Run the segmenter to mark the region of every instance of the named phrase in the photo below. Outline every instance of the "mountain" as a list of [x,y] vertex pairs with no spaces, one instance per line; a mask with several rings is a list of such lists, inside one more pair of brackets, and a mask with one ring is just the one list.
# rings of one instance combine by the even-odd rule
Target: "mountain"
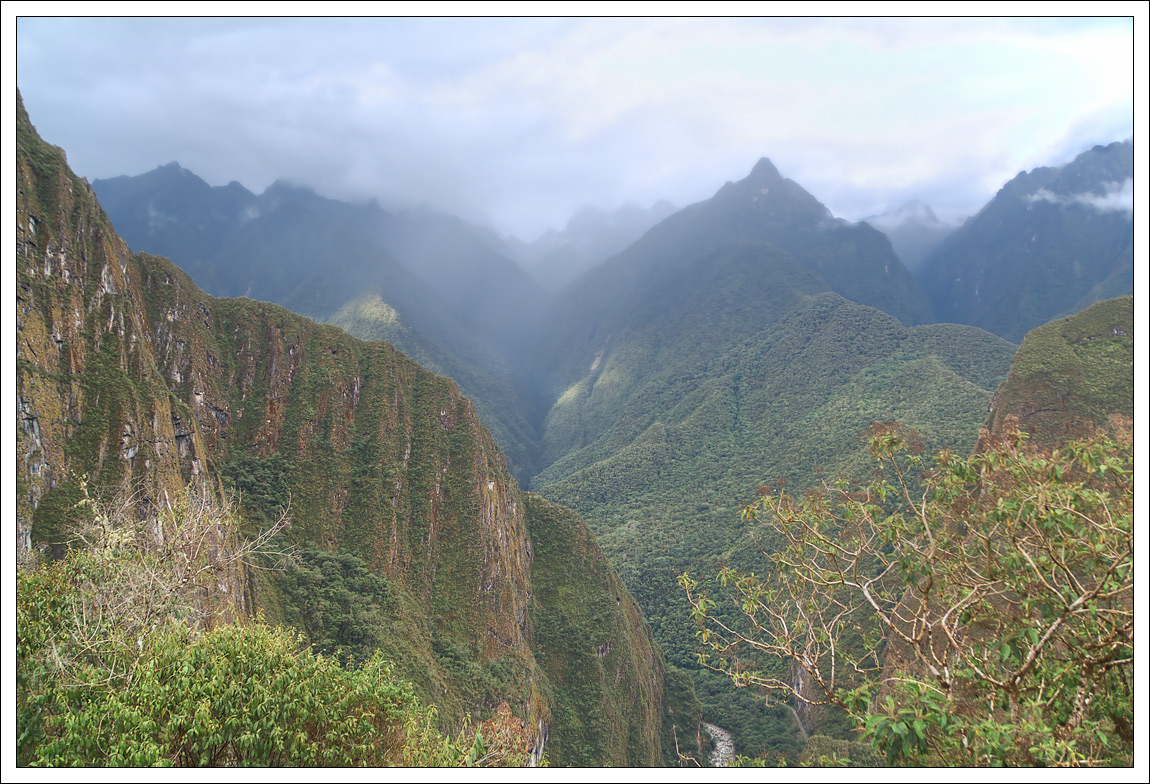
[[[522,325],[514,320],[542,298],[539,289],[519,266],[501,254],[502,244],[497,238],[452,216],[425,210],[387,213],[374,203],[355,205],[322,197],[308,188],[277,181],[257,197],[236,184],[214,188],[174,162],[139,176],[94,181],[92,186],[98,197],[109,204],[108,214],[133,249],[169,256],[217,296],[249,296],[279,303],[298,295],[300,281],[315,277],[348,250],[357,251],[357,281],[335,279],[333,289],[352,287],[375,266],[404,265],[470,329],[499,346],[519,339]],[[372,265],[363,250],[379,259]],[[318,305],[315,297],[307,304]]]
[[526,478],[534,466],[538,415],[533,393],[505,358],[520,351],[545,297],[524,271],[492,249],[492,238],[455,218],[430,212],[386,213],[375,204],[355,205],[324,198],[307,189],[278,181],[257,197],[234,185],[216,189],[172,163],[143,175],[95,181],[95,193],[114,206],[107,212],[133,248],[166,255],[212,293],[221,296],[245,296],[273,302],[312,318],[337,324],[361,339],[386,339],[432,370],[453,377],[475,402],[518,476]]
[[[669,215],[546,300],[511,269],[506,254],[490,236],[435,213],[386,213],[373,207],[338,209],[308,191],[275,187],[276,204],[234,232],[217,256],[254,288],[276,286],[282,304],[368,337],[384,337],[476,393],[476,408],[510,454],[516,474],[532,484],[525,504],[561,530],[570,518],[549,504],[568,506],[585,519],[625,588],[633,595],[666,656],[664,704],[663,757],[673,759],[667,736],[697,744],[689,728],[702,697],[702,717],[732,729],[739,753],[796,755],[801,744],[787,709],[757,703],[698,667],[693,627],[675,577],[681,570],[709,576],[718,562],[750,567],[759,546],[770,547],[737,515],[762,483],[781,477],[800,488],[869,469],[862,432],[876,421],[897,420],[918,431],[925,450],[970,451],[996,386],[1005,378],[1016,346],[975,326],[934,323],[929,301],[881,231],[835,218],[817,199],[763,158],[744,180],[725,184],[712,198]],[[593,661],[536,655],[548,678],[600,684],[583,669]],[[578,627],[576,605],[588,620],[606,618],[592,599],[580,599],[561,614]],[[595,568],[567,548],[574,534],[563,534],[552,551],[591,574]],[[301,623],[334,640],[333,632],[301,611]],[[259,473],[237,459],[231,477]],[[541,591],[537,596],[578,597],[576,590]],[[506,290],[489,293],[481,269]],[[456,643],[440,642],[433,652],[446,656]],[[641,656],[646,647],[634,641],[627,656]],[[309,569],[322,575],[317,555]]]
[[[289,539],[301,552],[299,564],[283,573],[239,573],[221,577],[241,615],[262,611],[268,620],[291,622],[325,653],[383,651],[453,733],[466,714],[482,720],[504,700],[534,732],[535,747],[557,764],[657,765],[663,762],[675,719],[668,712],[662,656],[640,614],[578,516],[521,493],[494,441],[454,382],[428,372],[384,341],[365,342],[271,304],[244,298],[214,299],[165,258],[131,253],[112,228],[89,186],[69,171],[63,152],[40,141],[18,98],[17,155],[17,532],[21,561],[33,550],[67,547],[86,487],[103,494],[127,487],[142,520],[157,514],[188,484],[214,492],[229,484],[245,490],[243,510],[252,524],[290,508]],[[679,689],[671,704],[691,699]]]
[[93,188],[107,214],[116,216],[117,231],[135,248],[162,255],[176,249],[184,256],[184,269],[207,290],[218,295],[230,294],[231,281],[216,277],[227,270],[216,270],[208,263],[225,241],[246,223],[260,214],[260,199],[235,181],[224,187],[212,187],[175,161],[135,177],[122,176],[93,182]]
[[880,230],[888,237],[894,250],[907,269],[913,273],[920,267],[924,261],[957,226],[940,221],[931,208],[920,201],[914,200],[894,210],[866,218],[865,222]]
[[1094,147],[1063,167],[1045,167],[1018,174],[979,212],[947,238],[918,271],[917,276],[939,320],[976,325],[1017,343],[1029,330],[1103,299],[1133,293],[1133,144],[1129,141]]
[[1015,346],[978,328],[930,323],[926,300],[881,233],[867,225],[837,221],[816,199],[763,160],[743,182],[726,184],[712,199],[678,211],[617,255],[583,275],[555,296],[553,319],[541,334],[534,361],[554,402],[544,420],[542,469],[531,482],[534,492],[578,511],[595,531],[606,554],[643,610],[671,664],[689,670],[704,706],[704,719],[733,729],[739,754],[797,754],[797,735],[786,709],[739,703],[729,684],[715,684],[697,664],[693,626],[675,579],[680,571],[710,576],[718,563],[749,566],[758,546],[768,547],[737,513],[756,496],[756,486],[780,477],[799,488],[868,470],[868,456],[860,433],[876,421],[896,420],[919,431],[925,449],[971,450],[994,389],[1006,375]]
[[[731,687],[715,688],[697,668],[694,630],[675,580],[681,571],[712,576],[718,562],[754,568],[749,555],[772,545],[739,519],[738,509],[755,499],[756,486],[782,478],[797,488],[868,470],[868,456],[860,434],[874,422],[896,420],[920,432],[924,450],[970,451],[994,390],[1007,371],[1014,346],[979,329],[955,325],[904,326],[886,313],[848,301],[830,291],[801,297],[775,321],[723,351],[678,358],[662,353],[658,370],[632,380],[629,392],[613,397],[609,388],[599,400],[578,385],[549,417],[548,432],[564,436],[569,448],[534,479],[532,489],[549,499],[577,510],[595,531],[604,550],[647,617],[671,664],[696,672],[696,691],[714,698],[704,704],[704,719],[730,728],[733,722],[724,715]],[[750,731],[735,740],[740,753],[795,752],[790,715],[750,704],[740,720]],[[591,386],[625,379],[626,363],[617,358]],[[643,357],[642,343],[620,335],[615,357]],[[599,433],[588,432],[585,422],[601,417]],[[657,326],[639,337],[660,334]]]
[[762,159],[745,180],[724,185],[712,199],[687,207],[664,220],[624,251],[590,271],[558,295],[535,350],[535,370],[553,404],[544,424],[542,465],[546,467],[564,455],[589,444],[615,417],[617,409],[648,377],[719,354],[769,326],[805,296],[832,290],[853,301],[877,307],[910,324],[930,321],[925,298],[882,234],[869,226],[836,220],[816,199],[791,180],[783,179],[769,161]]
[[930,309],[918,287],[893,252],[887,238],[867,224],[852,224],[834,217],[830,211],[794,181],[782,177],[772,163],[764,157],[755,166],[747,178],[724,186],[711,198],[679,213],[684,218],[674,224],[674,231],[665,233],[663,242],[676,235],[689,254],[714,244],[718,238],[726,242],[764,242],[789,254],[806,269],[822,277],[830,289],[851,300],[886,311],[908,325],[932,321]]
[[1099,302],[1072,316],[1045,324],[1027,333],[1013,360],[1008,377],[995,393],[986,424],[986,433],[1000,433],[1005,417],[1014,416],[1032,441],[1042,447],[1054,447],[1074,438],[1087,435],[1095,429],[1112,427],[1115,419],[1133,421],[1135,411],[1134,388],[1134,340],[1135,326],[1133,297],[1121,297]]
[[676,211],[667,201],[659,201],[646,210],[630,203],[610,212],[589,206],[581,209],[570,218],[562,231],[550,230],[533,243],[520,245],[513,251],[517,260],[545,290],[553,292],[559,290],[583,273],[624,249],[649,229]]

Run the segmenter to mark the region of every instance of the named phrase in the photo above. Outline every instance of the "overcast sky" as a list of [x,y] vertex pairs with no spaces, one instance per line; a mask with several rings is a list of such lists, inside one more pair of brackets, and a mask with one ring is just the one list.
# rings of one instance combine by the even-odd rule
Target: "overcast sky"
[[216,186],[236,179],[257,194],[278,178],[310,186],[328,197],[357,200],[375,197],[386,207],[432,205],[531,241],[548,226],[559,228],[583,204],[612,209],[629,201],[645,207],[662,198],[681,206],[710,197],[725,181],[743,178],[763,155],[840,216],[855,221],[918,197],[945,219],[974,213],[1020,170],[1066,162],[1087,148],[1134,136],[1134,23],[1128,19],[868,19],[195,19],[21,19],[16,23],[16,82],[40,136],[66,150],[73,170],[89,179],[138,174],[174,160]]

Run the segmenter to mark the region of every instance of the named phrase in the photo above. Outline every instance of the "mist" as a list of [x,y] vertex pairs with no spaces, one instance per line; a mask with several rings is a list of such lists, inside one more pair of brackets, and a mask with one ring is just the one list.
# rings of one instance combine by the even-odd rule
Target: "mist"
[[277,179],[309,186],[327,197],[358,202],[376,199],[387,209],[430,206],[530,242],[588,205],[608,211],[630,202],[646,208],[663,199],[682,206],[707,198],[726,181],[740,179],[764,155],[843,218],[858,221],[918,197],[946,221],[973,213],[1020,170],[1067,160],[1086,148],[1133,136],[1133,22],[1129,19],[1018,20],[996,19],[63,19],[27,17],[15,24],[18,86],[41,135],[68,150],[71,166],[90,179],[138,174],[174,160],[216,186],[236,180],[257,194]]

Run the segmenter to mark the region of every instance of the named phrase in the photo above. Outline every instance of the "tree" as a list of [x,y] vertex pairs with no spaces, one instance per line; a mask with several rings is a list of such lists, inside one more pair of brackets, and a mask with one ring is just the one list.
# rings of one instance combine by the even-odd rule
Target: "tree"
[[465,726],[453,742],[436,729],[436,708],[419,704],[410,685],[397,679],[378,651],[354,665],[309,650],[298,632],[247,620],[243,604],[243,571],[255,568],[276,568],[294,555],[271,541],[289,523],[286,513],[256,537],[244,541],[234,503],[205,490],[188,489],[153,519],[140,519],[131,498],[121,497],[109,502],[92,500],[81,482],[83,517],[72,550],[60,560],[17,568],[17,764],[43,766],[112,765],[282,766],[291,765],[522,766],[532,759],[531,728],[513,717],[506,703],[474,731]]
[[[841,482],[797,498],[766,486],[743,514],[761,526],[769,568],[764,575],[722,568],[721,585],[731,588],[739,610],[737,623],[687,575],[681,576],[706,651],[701,662],[730,675],[738,685],[762,687],[802,705],[834,705],[844,710],[891,762],[964,765],[1064,765],[1129,764],[1133,748],[1133,445],[1129,430],[1118,426],[1115,437],[1099,433],[1049,453],[1032,448],[1012,421],[997,438],[984,435],[985,450],[968,458],[941,452],[927,471],[924,459],[907,451],[914,436],[892,424],[872,427],[869,444],[880,470],[868,485]],[[761,666],[764,654],[790,668]]]

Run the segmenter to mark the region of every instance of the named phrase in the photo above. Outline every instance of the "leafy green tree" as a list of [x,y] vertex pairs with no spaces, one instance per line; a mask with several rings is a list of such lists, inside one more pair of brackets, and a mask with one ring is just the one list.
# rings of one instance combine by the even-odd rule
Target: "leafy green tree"
[[[891,763],[966,765],[1074,765],[1131,764],[1133,748],[1133,446],[1129,431],[1095,435],[1051,452],[1031,448],[1013,421],[997,437],[983,437],[986,450],[965,459],[944,451],[930,465],[908,451],[908,432],[890,425],[872,427],[870,446],[880,470],[869,484],[840,483],[798,498],[765,486],[744,513],[774,546],[763,552],[770,565],[763,575],[724,568],[719,575],[742,611],[734,624],[688,574],[681,577],[708,653],[701,657],[706,665],[729,674],[738,685],[762,687],[803,705],[834,705],[848,713]],[[758,667],[764,654],[784,661],[788,667]]]

